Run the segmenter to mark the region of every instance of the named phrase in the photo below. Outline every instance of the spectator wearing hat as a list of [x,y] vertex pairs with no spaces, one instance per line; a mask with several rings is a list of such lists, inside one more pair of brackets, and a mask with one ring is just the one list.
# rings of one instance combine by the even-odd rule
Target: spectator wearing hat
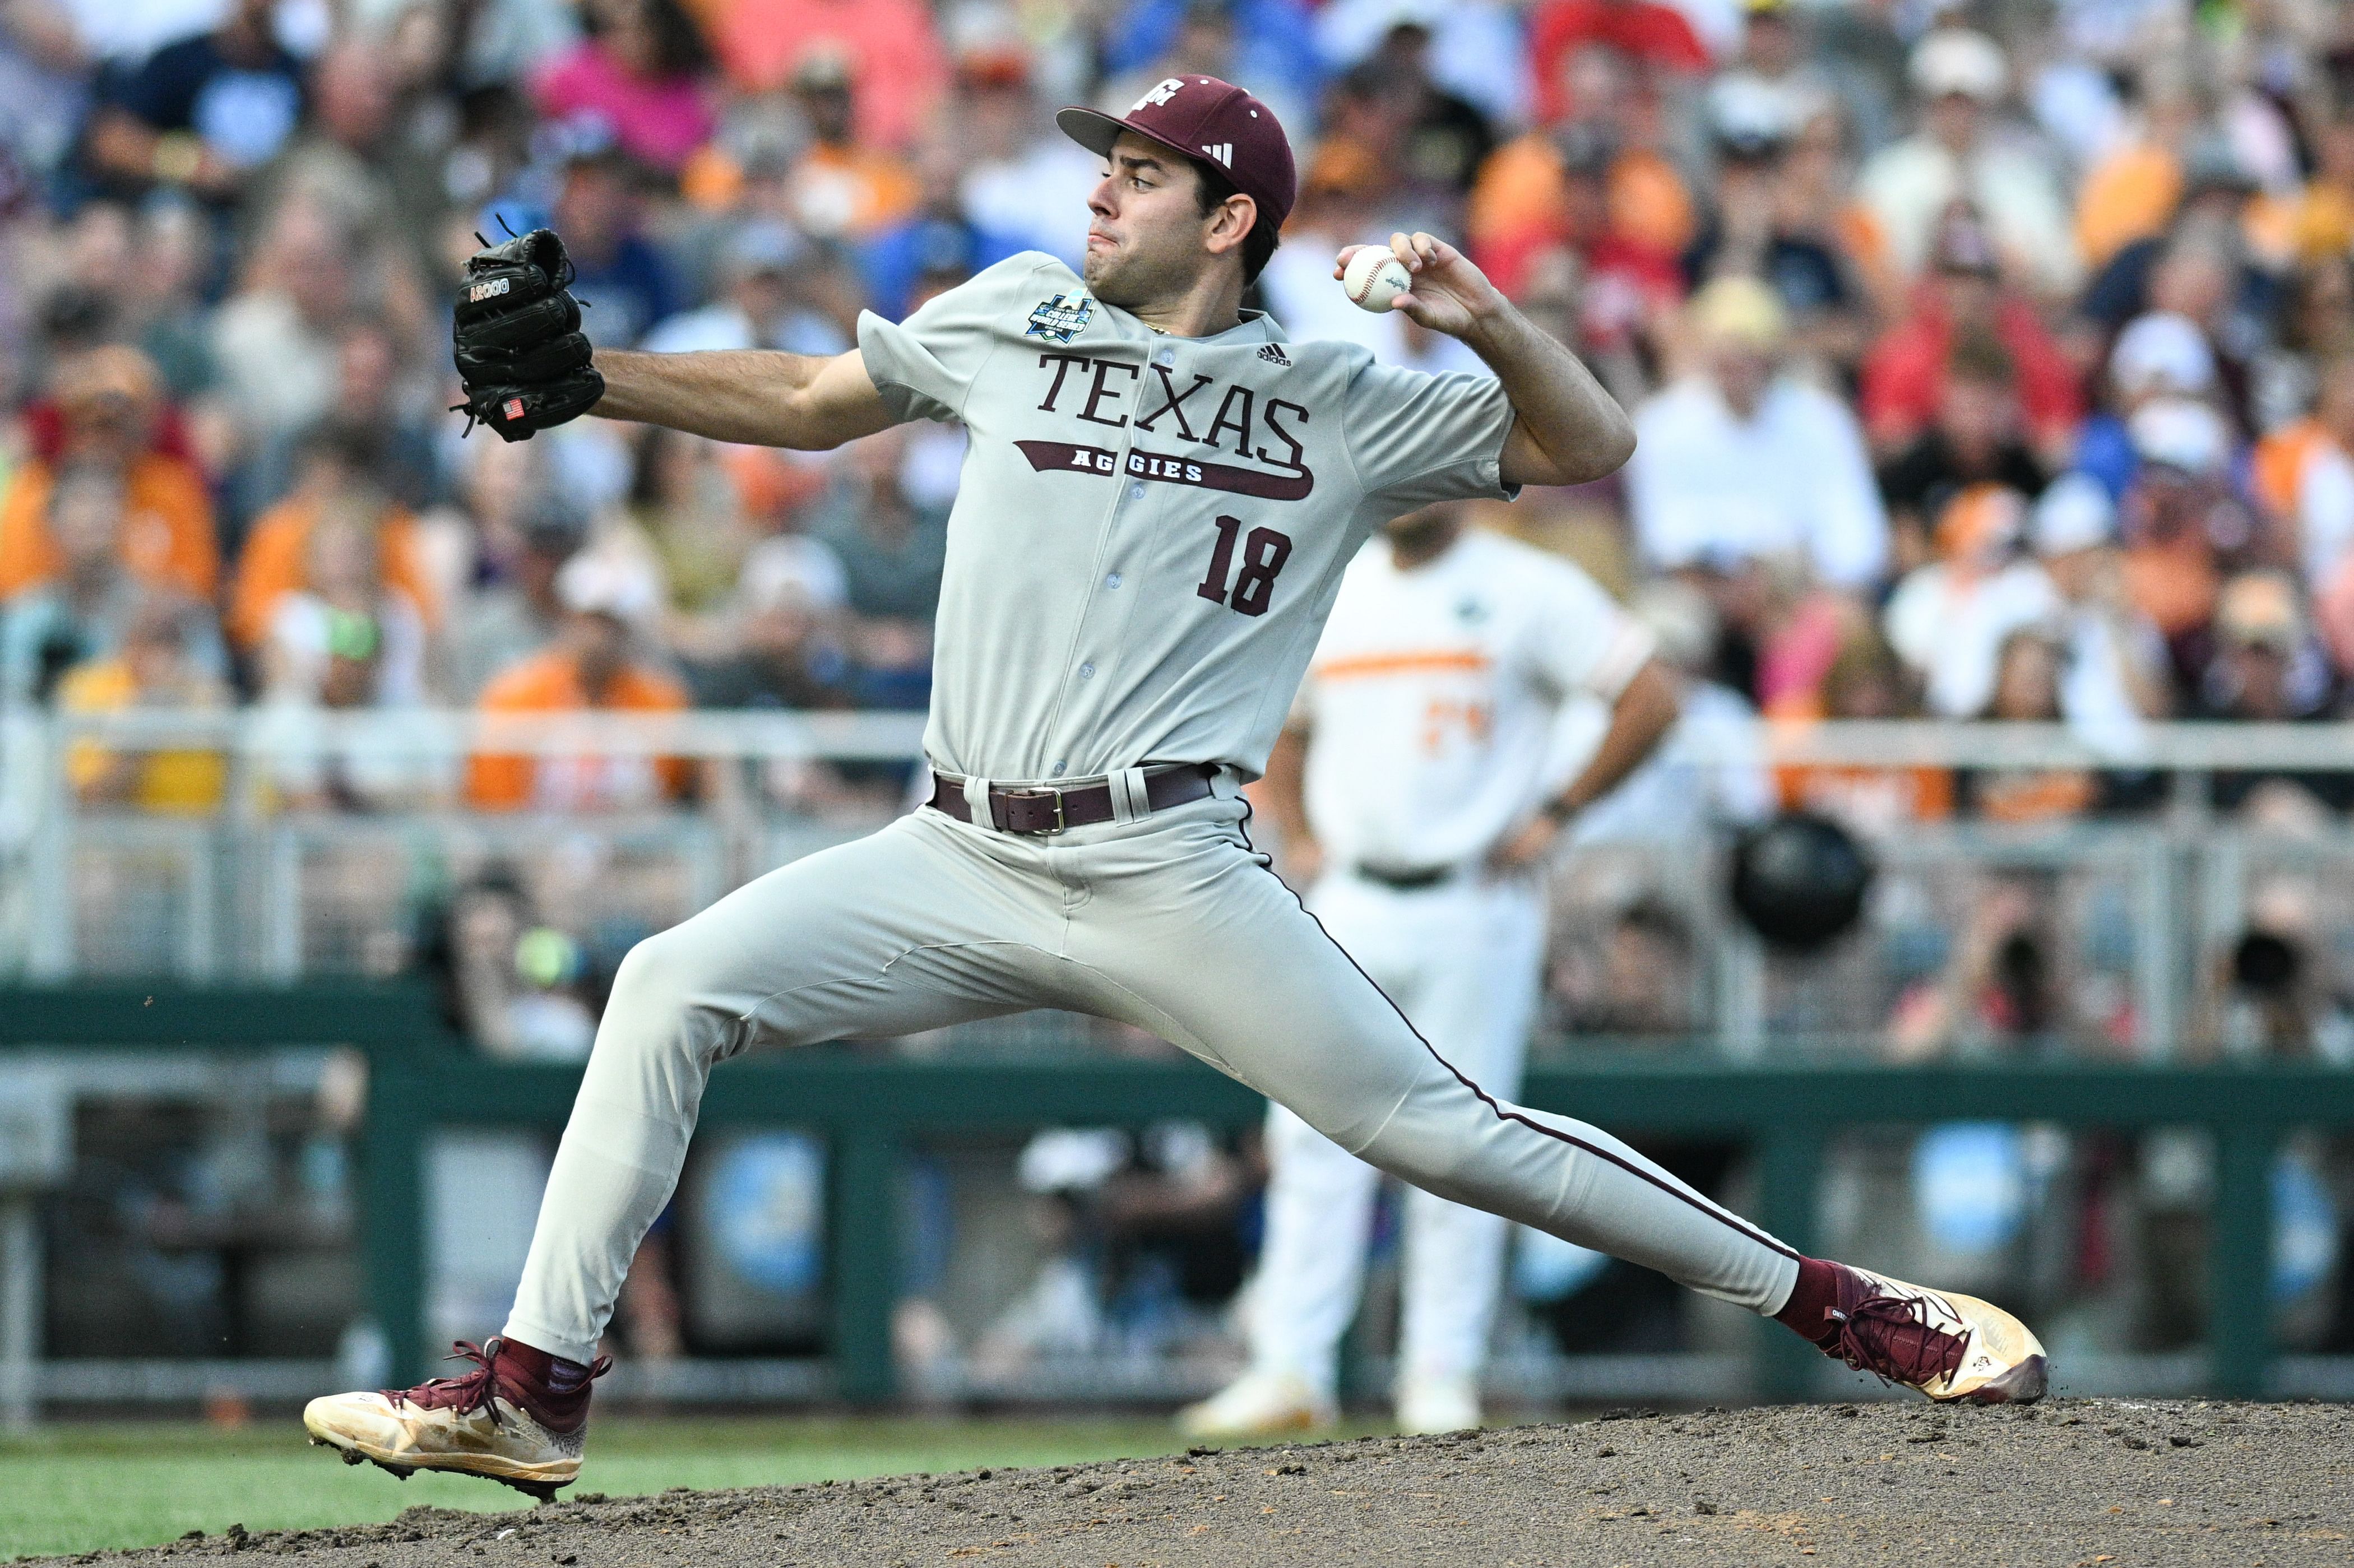
[[[2198,683],[2198,713],[2210,720],[2264,723],[2337,722],[2338,682],[2311,630],[2297,585],[2289,574],[2271,568],[2241,572],[2222,586],[2214,613],[2214,652]],[[2354,778],[2345,774],[2276,770],[2220,771],[2212,777],[2213,802],[2219,810],[2261,816],[2296,813],[2295,800],[2309,814],[2313,803],[2339,813],[2354,804]]]
[[830,271],[830,257],[780,219],[756,217],[733,228],[725,239],[718,271],[718,294],[712,303],[663,319],[648,332],[642,345],[650,352],[675,353],[722,350],[768,349],[822,355],[843,352],[849,341],[830,313],[813,305],[806,280]]
[[[203,713],[225,706],[229,694],[217,675],[201,662],[203,608],[168,592],[148,593],[129,619],[119,649],[75,666],[65,673],[56,688],[56,707],[64,714],[90,715],[148,711]],[[78,799],[89,805],[126,807],[142,811],[180,815],[210,813],[220,806],[228,781],[227,758],[217,751],[183,747],[111,751],[93,737],[72,744],[66,758],[66,776]]]
[[2010,73],[1999,48],[1983,34],[1961,28],[1941,28],[1925,36],[1912,52],[1907,73],[1924,114],[1921,130],[1877,153],[1861,172],[1859,191],[1878,219],[1903,271],[1917,275],[1929,262],[1937,228],[1956,200],[1967,201],[1981,217],[2004,270],[2047,297],[2066,297],[2079,283],[2083,272],[2065,208],[2046,159],[1999,139],[1988,122],[2007,92]]
[[580,549],[586,532],[583,521],[548,496],[535,496],[525,515],[485,540],[484,564],[491,579],[467,596],[462,613],[453,618],[448,666],[450,693],[460,702],[472,703],[496,675],[550,647],[561,630],[566,610],[555,586],[562,567]]
[[[2076,308],[2085,319],[2114,332],[2148,309],[2179,310],[2203,320],[2212,312],[2232,312],[2252,320],[2267,316],[2278,302],[2279,287],[2274,262],[2254,253],[2249,239],[2251,215],[2258,189],[2227,137],[2211,132],[2195,138],[2183,155],[2183,193],[2165,229],[2123,245],[2090,280]],[[2164,275],[2168,267],[2203,269],[2196,280]],[[2188,302],[2191,292],[2210,303]]]
[[711,135],[715,123],[702,79],[711,61],[695,23],[677,0],[595,0],[581,9],[589,35],[542,68],[530,85],[538,113],[554,121],[592,119],[601,123],[623,154],[650,167],[674,175]]
[[1795,557],[1816,581],[1861,591],[1877,579],[1888,553],[1886,521],[1854,417],[1840,400],[1781,369],[1787,320],[1776,296],[1755,279],[1730,277],[1713,281],[1694,296],[1687,317],[1702,366],[1651,399],[1634,417],[1639,444],[1627,473],[1638,548],[1655,567],[1672,570],[1714,563],[1735,565],[1767,556]]
[[[134,618],[152,598],[175,598],[175,589],[144,584],[124,563],[121,539],[126,524],[126,493],[120,474],[101,464],[65,466],[48,491],[46,522],[58,556],[56,576],[18,594],[0,608],[0,705],[48,705],[63,673],[79,663],[112,658],[121,653]],[[219,678],[228,669],[217,626],[207,614],[190,613],[177,622],[188,643],[184,652],[189,665]],[[190,611],[202,609],[196,600],[178,599]]]
[[2051,618],[2060,607],[2056,591],[2041,565],[2021,554],[2028,502],[2020,493],[2002,484],[1982,483],[1961,490],[1944,504],[1936,521],[1936,558],[1913,570],[1898,584],[1882,615],[1883,630],[1890,644],[1921,681],[1929,713],[1947,719],[1976,716],[1994,694],[1998,657],[2005,639],[2018,628]]
[[857,79],[851,56],[838,46],[816,47],[796,66],[790,85],[810,139],[787,180],[793,220],[805,234],[822,238],[860,239],[903,217],[913,207],[918,194],[914,177],[893,149],[860,140],[855,113],[855,99],[867,86]]
[[[1515,10],[1501,0],[1329,0],[1315,12],[1316,42],[1326,69],[1339,74],[1373,57],[1395,57],[1400,48],[1410,48],[1433,83],[1473,104],[1489,124],[1525,122],[1528,112],[1525,43]],[[1400,33],[1418,34],[1418,38],[1400,40]]]
[[1695,288],[1715,276],[1735,274],[1758,278],[1775,291],[1793,324],[1795,353],[1834,365],[1852,365],[1863,349],[1864,300],[1846,260],[1829,238],[1806,226],[1791,200],[1785,172],[1787,155],[1797,125],[1788,95],[1760,82],[1734,79],[1721,80],[1707,101],[1718,175],[1714,200],[1693,244],[1683,255],[1683,270],[1689,285]]
[[2162,397],[2137,408],[2127,426],[2138,462],[2136,478],[2119,504],[2126,596],[2167,637],[2179,680],[2194,688],[2204,662],[2206,634],[2226,566],[2253,554],[2259,541],[2257,522],[2232,492],[2232,440],[2222,419],[2204,403]]
[[581,328],[599,348],[634,347],[648,329],[677,310],[681,295],[672,264],[644,230],[644,176],[636,164],[616,147],[609,144],[578,149],[564,164],[551,217],[577,272],[570,291],[586,305]]
[[1911,313],[1873,345],[1861,368],[1861,410],[1876,451],[1893,456],[1921,440],[1943,409],[1956,365],[1989,373],[1995,361],[1983,345],[1958,358],[1956,345],[1966,339],[1998,350],[2009,362],[2008,385],[2031,446],[2049,462],[2068,455],[2084,413],[2074,370],[2031,302],[2004,287],[1991,238],[1975,215],[1957,207],[1940,223],[1931,252],[1929,271],[1911,291]]
[[859,264],[875,310],[893,320],[902,320],[927,298],[1024,249],[1026,241],[1015,235],[1001,233],[970,217],[965,207],[961,189],[970,154],[948,135],[927,137],[916,157],[917,200],[914,209],[899,221],[882,229],[859,249]]
[[429,626],[438,624],[440,606],[426,562],[415,516],[385,495],[373,472],[376,450],[366,432],[324,427],[304,443],[295,463],[296,483],[285,499],[258,518],[239,555],[228,598],[228,628],[232,643],[242,652],[257,652],[267,638],[281,597],[307,588],[312,534],[323,513],[362,503],[371,508],[380,537],[377,546],[384,578],[409,599]]
[[[631,652],[633,642],[659,612],[660,589],[651,575],[610,556],[581,554],[567,561],[557,575],[556,594],[566,613],[555,645],[506,669],[486,685],[474,705],[484,715],[601,711],[658,713],[687,707],[687,694],[675,681]],[[488,810],[535,810],[567,811],[639,808],[684,797],[693,779],[684,758],[612,756],[564,758],[476,754],[469,762],[464,794],[473,808]]]
[[2104,406],[2088,416],[2079,431],[2073,466],[2101,480],[2120,501],[2132,485],[2141,460],[2128,424],[2137,409],[2156,400],[2187,400],[2212,406],[2221,400],[2221,383],[2214,351],[2195,322],[2172,312],[2153,312],[2140,318],[2119,335],[2109,355],[2106,370],[2107,396]]
[[1881,466],[1878,478],[1895,535],[1898,559],[1908,562],[1925,558],[1920,548],[1955,495],[1975,485],[1994,484],[2030,496],[2041,491],[2048,472],[2026,440],[2015,386],[2017,377],[2012,360],[1998,340],[1975,334],[1957,339],[1949,356],[1935,415],[1929,426]]
[[733,84],[745,94],[762,94],[787,85],[813,51],[839,54],[859,88],[854,105],[855,140],[864,146],[889,149],[908,147],[947,84],[949,71],[929,5],[921,0],[692,0],[691,7]]
[[1820,117],[1840,115],[1840,108],[1833,81],[1811,56],[1790,0],[1741,0],[1740,42],[1737,56],[1718,73],[1708,89],[1708,111],[1721,124],[1725,121],[1725,100],[1771,104],[1770,116],[1792,136]]
[[425,747],[373,746],[348,752],[320,743],[316,719],[327,713],[366,712],[378,715],[377,736],[390,741],[398,732],[401,713],[413,713],[426,703],[426,623],[416,603],[384,575],[382,530],[368,497],[349,493],[331,499],[306,535],[303,586],[275,599],[260,659],[267,775],[284,800],[305,809],[363,810],[420,803],[430,792],[439,768]]
[[[1104,175],[1105,161],[1052,129],[1051,105],[1041,96],[1026,61],[1001,57],[965,60],[959,73],[953,116],[946,129],[954,139],[953,157],[962,160],[961,196],[964,217],[977,229],[1057,257],[1076,268],[1084,259],[1088,196]],[[1116,104],[1118,112],[1127,111],[1130,99]]]
[[189,459],[159,449],[156,439],[164,405],[153,364],[136,349],[111,344],[86,351],[59,363],[52,380],[58,434],[53,457],[36,457],[17,469],[0,492],[0,599],[12,597],[57,576],[64,561],[48,523],[56,477],[65,466],[88,466],[111,473],[122,487],[123,513],[116,542],[123,566],[139,581],[207,603],[216,592],[219,561],[213,508],[203,476]]
[[2070,473],[2053,482],[2035,504],[2030,526],[2030,546],[2060,601],[2052,618],[2064,651],[2060,708],[2064,718],[2086,743],[2111,756],[2130,756],[2142,736],[2144,721],[2166,718],[2173,707],[2164,641],[2154,624],[2133,605],[2126,591],[2115,532],[2115,508],[2105,487],[2086,474]]

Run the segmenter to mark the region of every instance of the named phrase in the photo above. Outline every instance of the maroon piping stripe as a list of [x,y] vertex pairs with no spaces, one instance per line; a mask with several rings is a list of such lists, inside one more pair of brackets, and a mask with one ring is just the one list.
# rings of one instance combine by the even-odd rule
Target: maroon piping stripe
[[[1262,855],[1260,868],[1275,878],[1331,944],[1384,1001],[1426,1052],[1461,1085],[1471,1091],[1500,1120],[1512,1121],[1603,1160],[1639,1178],[1759,1245],[1795,1261],[1802,1261],[1805,1255],[1614,1153],[1515,1111],[1510,1111],[1436,1050],[1398,1006],[1330,933],[1297,893],[1274,874],[1271,862]],[[1247,832],[1249,804],[1246,799],[1246,818],[1236,825],[1253,855],[1259,855]]]

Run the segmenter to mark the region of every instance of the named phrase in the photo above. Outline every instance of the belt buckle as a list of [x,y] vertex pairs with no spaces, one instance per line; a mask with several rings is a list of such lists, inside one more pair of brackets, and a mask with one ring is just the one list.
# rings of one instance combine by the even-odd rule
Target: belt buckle
[[1067,830],[1064,791],[1052,786],[1002,790],[1002,797],[1007,800],[1052,800],[1054,806],[1054,822],[1051,827],[1013,829],[1013,831],[1033,836],[1044,836],[1064,832]]

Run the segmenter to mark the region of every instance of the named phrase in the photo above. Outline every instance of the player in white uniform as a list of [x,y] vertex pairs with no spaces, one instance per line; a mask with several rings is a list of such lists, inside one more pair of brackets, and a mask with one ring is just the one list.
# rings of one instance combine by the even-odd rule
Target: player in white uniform
[[[1652,658],[1652,638],[1575,566],[1488,531],[1465,529],[1458,507],[1442,504],[1397,520],[1352,564],[1257,799],[1283,832],[1284,867],[1320,921],[1440,1054],[1496,1095],[1517,1094],[1540,988],[1545,918],[1539,867],[1561,824],[1622,779],[1652,750],[1678,712],[1673,680]],[[1266,1237],[1250,1310],[1251,1367],[1235,1384],[1180,1417],[1195,1436],[1232,1436],[1324,1425],[1335,1415],[1337,1345],[1356,1306],[1378,1173],[1278,1105],[1269,1107]],[[1479,1425],[1479,1383],[1508,1230],[1498,1216],[1413,1191],[1406,1198],[1396,1414],[1406,1431],[1449,1431]],[[1564,706],[1583,693],[1611,705],[1612,722],[1583,767],[1565,779],[1559,740]]]
[[[863,315],[856,351],[826,360],[779,353],[595,354],[601,416],[668,425],[722,440],[825,449],[917,417],[961,421],[970,438],[949,531],[926,748],[936,779],[930,803],[875,834],[776,870],[633,949],[620,968],[551,1176],[512,1316],[464,1377],[313,1400],[303,1416],[313,1439],[395,1469],[458,1469],[546,1495],[578,1477],[599,1343],[632,1255],[673,1191],[711,1070],[746,1049],[915,1032],[1042,1006],[1087,1012],[1148,1028],[1279,1101],[1352,1153],[1419,1186],[1661,1271],[1691,1287],[1780,1319],[1828,1350],[1939,1398],[2033,1398],[2045,1381],[2041,1345],[2000,1309],[1798,1254],[1594,1127],[1501,1103],[1430,1048],[1272,874],[1247,839],[1239,787],[1263,771],[1348,563],[1378,525],[1430,503],[1595,479],[1626,461],[1632,427],[1575,357],[1527,321],[1456,250],[1424,234],[1391,239],[1415,282],[1395,305],[1478,351],[1495,377],[1387,368],[1355,345],[1286,342],[1273,323],[1239,306],[1295,193],[1288,143],[1264,103],[1214,78],[1167,78],[1123,117],[1066,108],[1057,122],[1107,162],[1091,206],[1086,277],[1037,252],[1002,261],[896,324]],[[476,417],[521,421],[546,405],[521,392]]]

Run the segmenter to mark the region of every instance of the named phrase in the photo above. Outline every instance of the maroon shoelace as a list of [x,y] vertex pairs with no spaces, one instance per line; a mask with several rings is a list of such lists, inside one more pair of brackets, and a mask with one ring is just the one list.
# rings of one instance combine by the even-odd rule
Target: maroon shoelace
[[1892,1378],[1915,1389],[1955,1373],[1967,1351],[1968,1332],[1957,1335],[1930,1325],[1925,1304],[1917,1298],[1880,1295],[1867,1298],[1850,1311],[1831,1313],[1837,1327],[1833,1351],[1851,1369],[1868,1372],[1886,1382]]
[[[500,1357],[509,1348],[504,1340],[494,1337],[481,1345],[462,1340],[453,1341],[453,1353],[445,1360],[472,1361],[474,1370],[453,1377],[433,1379],[409,1389],[379,1391],[395,1407],[406,1403],[423,1409],[451,1409],[462,1415],[487,1409],[496,1424],[504,1425],[493,1399],[500,1394],[541,1416],[529,1394],[534,1391],[510,1372],[507,1388],[500,1387]],[[547,1390],[550,1404],[585,1401],[587,1385],[610,1370],[610,1357],[599,1357],[587,1368],[577,1387]]]

